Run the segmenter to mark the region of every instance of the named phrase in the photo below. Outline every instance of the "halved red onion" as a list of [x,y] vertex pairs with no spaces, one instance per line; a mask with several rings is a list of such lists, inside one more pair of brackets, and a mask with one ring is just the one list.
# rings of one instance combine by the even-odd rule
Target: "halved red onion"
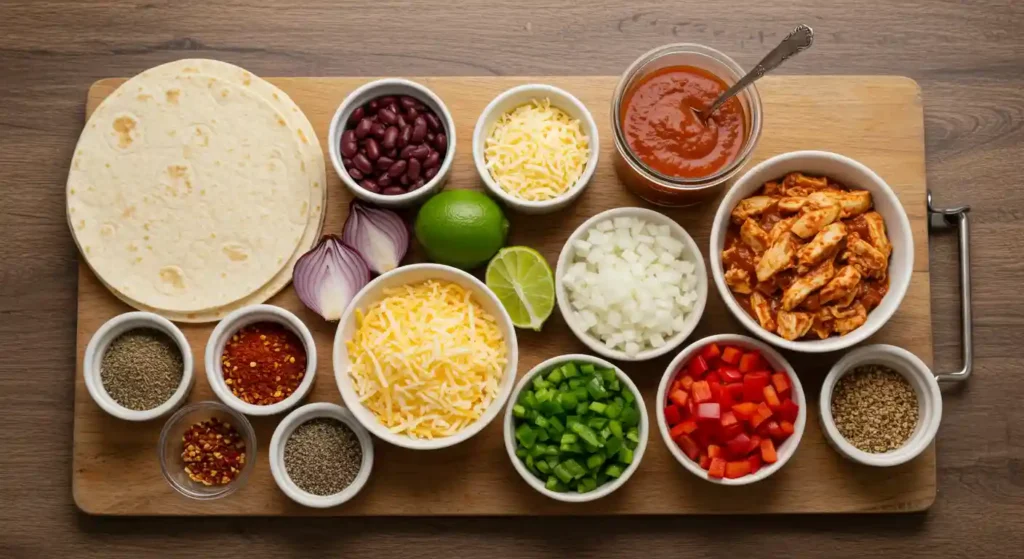
[[323,237],[316,246],[297,260],[293,272],[293,285],[298,296],[305,305],[325,319],[331,321],[339,320],[356,293],[370,281],[371,274],[368,265],[356,250],[346,245],[341,238],[336,235],[328,234]]
[[345,243],[358,251],[372,270],[380,275],[397,267],[408,251],[410,240],[410,233],[408,227],[399,215],[392,211],[373,207],[355,200],[351,203],[349,216],[344,226],[342,238]]

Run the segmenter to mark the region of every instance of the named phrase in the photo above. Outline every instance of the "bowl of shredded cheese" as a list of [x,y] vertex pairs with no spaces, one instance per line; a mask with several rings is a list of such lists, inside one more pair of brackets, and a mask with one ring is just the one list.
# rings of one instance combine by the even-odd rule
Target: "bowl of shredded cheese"
[[438,264],[417,264],[397,268],[373,280],[357,294],[340,321],[334,343],[333,358],[335,377],[344,403],[367,430],[384,441],[404,448],[427,450],[453,446],[477,434],[497,416],[513,390],[518,362],[517,338],[509,316],[493,293],[480,280],[458,269]]
[[488,190],[512,209],[529,214],[541,214],[561,210],[579,197],[588,184],[596,168],[599,151],[597,127],[590,112],[582,102],[564,90],[549,85],[528,84],[512,88],[499,95],[484,109],[475,126],[473,138],[473,155],[476,168]]

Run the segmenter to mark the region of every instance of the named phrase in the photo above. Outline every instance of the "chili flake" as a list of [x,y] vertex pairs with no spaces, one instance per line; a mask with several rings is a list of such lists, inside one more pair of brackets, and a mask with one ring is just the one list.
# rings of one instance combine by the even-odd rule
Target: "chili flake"
[[283,325],[272,322],[259,322],[241,328],[226,343],[220,360],[225,381],[236,397],[250,404],[259,405],[270,405],[281,401],[290,396],[300,385],[306,370],[307,358],[304,345],[296,334]]
[[193,481],[209,486],[228,484],[238,476],[245,463],[246,455],[246,446],[243,438],[231,424],[212,417],[210,420],[193,424],[185,433],[182,438],[183,445],[182,458],[185,464],[185,471]]

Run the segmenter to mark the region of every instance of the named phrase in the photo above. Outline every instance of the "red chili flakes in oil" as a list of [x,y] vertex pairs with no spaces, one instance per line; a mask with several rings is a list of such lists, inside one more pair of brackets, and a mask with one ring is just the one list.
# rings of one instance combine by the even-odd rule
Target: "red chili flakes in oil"
[[225,382],[236,397],[250,404],[259,405],[272,405],[292,395],[301,383],[307,367],[307,357],[303,343],[296,334],[283,325],[272,322],[259,322],[241,328],[227,342],[221,357],[222,370]]

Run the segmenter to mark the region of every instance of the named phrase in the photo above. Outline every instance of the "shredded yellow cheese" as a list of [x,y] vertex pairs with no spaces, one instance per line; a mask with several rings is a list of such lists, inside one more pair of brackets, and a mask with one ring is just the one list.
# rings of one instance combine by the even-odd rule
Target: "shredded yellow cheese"
[[485,163],[493,178],[501,188],[515,197],[529,201],[542,201],[558,197],[570,189],[582,175],[589,157],[589,137],[584,133],[580,121],[572,118],[563,111],[551,105],[547,98],[542,101],[534,100],[505,114],[495,123],[485,143],[484,152]]
[[357,326],[355,334],[347,344],[350,361],[349,374],[361,402],[393,433],[404,433],[411,437],[430,439],[452,435],[476,421],[497,395],[507,360],[507,346],[495,319],[472,299],[472,293],[453,283],[431,281],[384,290],[384,297],[364,312],[356,311]]

